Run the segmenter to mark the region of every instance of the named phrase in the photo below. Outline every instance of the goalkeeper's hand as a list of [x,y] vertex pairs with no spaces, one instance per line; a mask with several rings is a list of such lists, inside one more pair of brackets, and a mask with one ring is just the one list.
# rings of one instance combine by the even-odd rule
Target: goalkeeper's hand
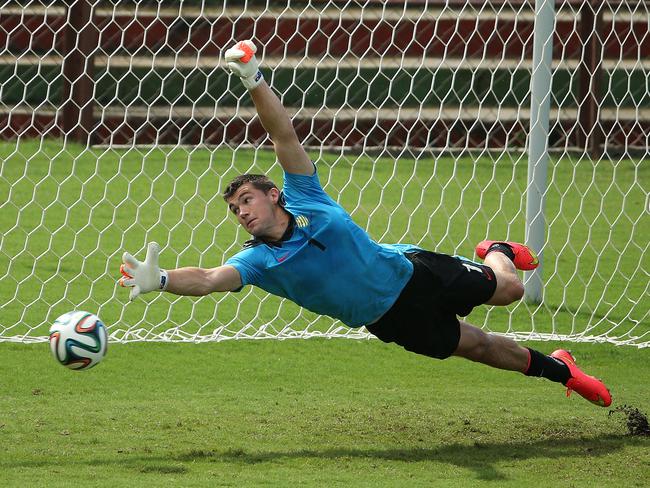
[[132,302],[140,293],[147,293],[155,290],[160,291],[165,290],[167,286],[167,272],[159,268],[158,261],[160,246],[155,242],[149,242],[146,257],[144,262],[140,262],[127,252],[123,253],[123,263],[120,267],[120,271],[123,276],[118,282],[122,287],[131,287],[129,298]]
[[250,90],[259,85],[263,81],[263,76],[259,68],[259,63],[255,56],[257,48],[251,40],[238,41],[236,44],[225,52],[225,57],[229,70],[234,74],[240,77],[244,86]]

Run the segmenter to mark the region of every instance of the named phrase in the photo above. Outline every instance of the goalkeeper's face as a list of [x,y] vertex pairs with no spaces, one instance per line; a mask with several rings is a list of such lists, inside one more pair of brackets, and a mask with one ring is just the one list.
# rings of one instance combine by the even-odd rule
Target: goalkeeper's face
[[252,184],[248,183],[243,185],[227,200],[229,208],[234,214],[239,222],[249,233],[255,237],[263,237],[270,236],[277,227],[279,213],[282,213],[282,209],[279,203],[280,193],[277,188],[271,188],[266,192],[256,188]]

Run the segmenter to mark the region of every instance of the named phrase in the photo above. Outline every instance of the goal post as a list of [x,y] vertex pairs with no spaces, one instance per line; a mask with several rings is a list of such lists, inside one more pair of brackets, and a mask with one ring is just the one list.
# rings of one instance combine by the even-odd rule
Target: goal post
[[[0,306],[0,341],[45,342],[50,322],[60,314],[77,308],[98,314],[106,324],[112,341],[215,341],[245,338],[369,337],[364,329],[353,329],[255,289],[196,298],[151,293],[127,305],[127,292],[115,286],[123,251],[142,257],[151,239],[162,244],[161,266],[218,266],[239,250],[248,236],[230,216],[219,194],[232,177],[243,172],[265,172],[280,184],[282,176],[270,143],[241,84],[223,69],[223,51],[237,40],[251,37],[259,46],[264,76],[286,105],[298,134],[316,163],[324,187],[376,241],[410,243],[445,253],[472,256],[475,243],[484,239],[533,240],[526,218],[543,222],[534,246],[544,253],[543,294],[509,307],[477,308],[467,320],[491,331],[521,339],[605,342],[650,346],[649,198],[650,58],[649,8],[646,2],[557,0],[427,1],[286,1],[218,2],[209,0],[112,2],[79,0],[4,2],[0,11]],[[535,14],[535,3],[554,7],[545,42],[536,48],[540,14]],[[546,48],[546,80],[535,94],[538,59]],[[538,205],[528,207],[533,186],[540,191]],[[529,166],[539,172],[537,183],[530,182]]]
[[528,172],[526,192],[526,243],[538,254],[539,264],[535,270],[524,272],[524,298],[532,303],[538,304],[542,302],[543,290],[544,248],[546,230],[544,210],[544,202],[547,189],[548,148],[550,112],[550,99],[552,91],[552,55],[555,12],[555,0],[535,0],[535,14],[531,79],[530,112],[531,116],[530,123],[528,158]]

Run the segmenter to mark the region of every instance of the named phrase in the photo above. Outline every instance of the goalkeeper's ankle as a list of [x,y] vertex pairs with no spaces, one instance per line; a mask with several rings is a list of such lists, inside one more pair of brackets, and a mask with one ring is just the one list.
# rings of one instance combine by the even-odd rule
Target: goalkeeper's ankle
[[530,348],[526,348],[528,352],[528,366],[524,372],[525,376],[544,377],[555,382],[559,382],[565,385],[567,381],[571,378],[570,370],[566,364],[560,360],[554,357],[543,354]]
[[511,246],[505,243],[498,242],[493,244],[489,247],[487,251],[486,256],[490,253],[495,251],[500,252],[510,259],[512,262],[515,258],[515,254]]

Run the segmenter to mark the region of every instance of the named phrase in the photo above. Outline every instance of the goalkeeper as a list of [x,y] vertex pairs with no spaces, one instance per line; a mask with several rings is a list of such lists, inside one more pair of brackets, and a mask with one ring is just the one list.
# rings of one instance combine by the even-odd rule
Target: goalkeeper
[[333,317],[352,327],[364,327],[384,342],[393,342],[412,352],[440,359],[455,355],[501,369],[521,372],[529,376],[541,376],[564,385],[597,405],[610,406],[611,394],[602,382],[580,370],[569,352],[561,349],[547,355],[519,345],[509,338],[490,334],[457,318],[467,316],[474,307],[482,304],[507,305],[523,297],[523,286],[515,269],[528,270],[537,267],[537,258],[528,247],[514,242],[482,241],[476,250],[482,264],[404,244],[378,244],[322,189],[316,169],[298,139],[286,110],[263,78],[255,55],[256,47],[251,41],[242,41],[226,51],[225,58],[231,72],[239,77],[251,96],[262,124],[273,142],[277,158],[284,171],[283,191],[264,175],[243,174],[237,177],[227,186],[223,196],[236,219],[252,237],[240,252],[233,256],[222,266],[210,269],[187,267],[164,271],[158,267],[159,245],[150,242],[145,261],[141,262],[124,252],[120,284],[131,288],[130,299],[151,291],[165,291],[179,295],[200,296],[215,292],[239,291],[243,286],[254,285],[317,313]]

